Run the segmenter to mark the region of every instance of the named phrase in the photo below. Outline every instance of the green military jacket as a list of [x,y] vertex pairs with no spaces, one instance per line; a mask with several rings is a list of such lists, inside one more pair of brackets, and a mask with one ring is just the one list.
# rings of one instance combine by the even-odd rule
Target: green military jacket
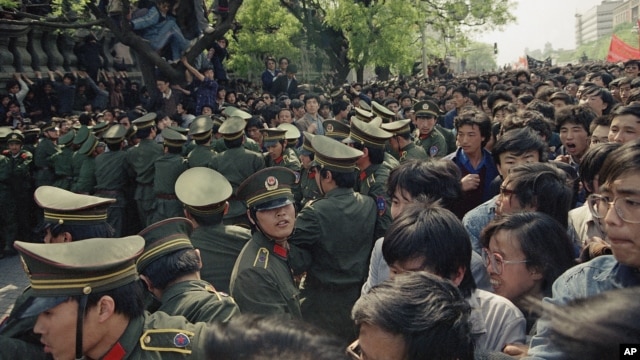
[[268,154],[264,155],[266,167],[272,167],[279,166],[287,168],[295,172],[296,174],[296,183],[292,185],[291,189],[295,200],[298,207],[302,200],[302,194],[300,184],[300,172],[302,167],[300,161],[296,155],[294,150],[290,148],[283,148],[283,155],[279,158],[275,160]]
[[422,147],[417,146],[412,142],[401,150],[399,159],[400,163],[402,163],[412,159],[422,160],[430,158]]
[[77,151],[76,150],[73,154],[72,159],[72,178],[73,176],[71,188],[73,189],[79,178],[83,163],[88,159],[89,155],[85,154],[82,154]]
[[71,191],[82,194],[92,194],[94,190],[96,184],[95,171],[95,156],[88,156],[82,163],[82,167],[79,174],[76,182],[72,186]]
[[187,157],[188,163],[189,168],[198,167],[206,167],[211,161],[216,154],[214,150],[210,146],[202,145],[196,145],[190,152]]
[[155,170],[155,174],[153,186],[153,191],[156,198],[155,210],[150,221],[155,222],[169,218],[183,216],[183,208],[182,204],[175,195],[175,184],[177,179],[182,173],[188,169],[187,160],[183,158],[181,154],[174,154],[168,153],[155,160],[154,166]]
[[418,137],[415,142],[417,146],[421,146],[425,151],[429,157],[434,158],[439,158],[443,157],[448,154],[447,145],[445,139],[441,133],[434,128],[426,137]]
[[232,295],[243,313],[250,313],[267,315],[280,314],[293,318],[301,318],[299,291],[295,284],[287,259],[288,255],[287,250],[266,238],[261,232],[257,231],[252,234],[252,239],[245,245],[236,262],[232,273],[230,287]]
[[454,133],[452,129],[449,129],[444,127],[437,123],[435,127],[435,129],[443,135],[447,148],[447,154],[451,153],[457,149],[456,140],[456,134]]
[[251,232],[247,229],[239,226],[227,225],[221,224],[205,226],[199,225],[192,233],[190,237],[191,242],[196,249],[199,249],[202,262],[202,267],[200,271],[200,275],[202,279],[214,285],[217,290],[222,292],[229,293],[229,285],[232,271],[235,263],[242,249],[251,238]]
[[31,192],[31,168],[33,157],[31,153],[23,149],[21,149],[15,156],[11,155],[10,150],[6,150],[2,153],[8,158],[11,165],[11,175],[9,182],[13,191],[21,193],[20,195],[24,195],[25,192]]
[[36,188],[43,185],[52,185],[55,180],[55,175],[53,169],[52,156],[58,152],[59,150],[56,144],[48,138],[43,138],[36,148],[34,155],[34,163],[36,168],[35,179]]
[[128,163],[135,173],[137,183],[147,185],[153,183],[155,173],[154,172],[154,166],[155,160],[163,155],[163,146],[150,139],[142,139],[137,146],[127,150],[127,161]]
[[387,193],[387,182],[390,171],[384,164],[373,164],[360,173],[356,183],[355,189],[361,194],[370,196],[375,202],[378,216],[376,223],[374,236],[372,241],[378,238],[383,237],[392,221],[391,217],[390,208],[391,203]]
[[[229,149],[216,155],[208,166],[221,173],[231,183],[234,194],[239,185],[247,178],[254,173],[266,167],[262,154],[241,147]],[[229,200],[230,207],[228,212],[225,217],[230,218],[240,216],[246,214],[246,207],[241,201],[235,200],[233,198]]]
[[73,150],[69,147],[64,147],[61,151],[57,153],[52,156],[52,161],[56,179],[53,185],[54,186],[67,190],[70,190],[73,182],[73,171],[72,160],[74,155]]
[[96,157],[95,162],[95,167],[96,191],[122,191],[129,182],[128,179],[132,174],[129,173],[130,169],[126,161],[127,155],[125,151],[120,150],[118,151],[113,151],[105,152]]
[[300,187],[302,195],[301,206],[303,206],[310,201],[323,197],[318,187],[317,183],[315,179],[316,174],[308,169],[303,168],[300,175]]
[[152,314],[146,313],[142,316],[131,320],[124,332],[113,347],[104,355],[101,359],[152,360],[183,359],[206,359],[205,349],[207,324],[202,322],[193,324],[181,316],[170,316],[163,312],[157,312]]
[[156,311],[161,311],[170,315],[183,316],[192,323],[218,321],[225,322],[229,321],[231,317],[240,313],[238,307],[233,299],[225,294],[218,293],[214,287],[209,283],[203,280],[188,280],[173,284],[166,288],[162,295],[161,305]]
[[306,286],[360,287],[365,278],[368,270],[368,263],[373,245],[374,228],[376,221],[376,208],[374,200],[369,197],[356,193],[350,188],[337,188],[330,191],[322,198],[309,203],[302,209],[296,219],[296,230],[289,240],[290,248],[290,263],[296,275],[307,271]]

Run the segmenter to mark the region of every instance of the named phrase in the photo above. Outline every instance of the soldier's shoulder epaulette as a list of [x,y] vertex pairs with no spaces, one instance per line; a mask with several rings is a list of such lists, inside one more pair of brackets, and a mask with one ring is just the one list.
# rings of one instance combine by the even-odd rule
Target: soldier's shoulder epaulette
[[266,248],[262,247],[257,251],[256,256],[253,265],[253,267],[261,267],[265,269],[268,267],[268,262],[270,253],[268,249]]
[[374,183],[376,182],[375,174],[373,173],[366,178],[367,184],[369,187]]
[[186,330],[178,329],[150,329],[145,331],[139,339],[140,343],[141,349],[145,351],[168,352],[172,352],[190,355],[192,354],[192,340],[195,335],[195,333]]

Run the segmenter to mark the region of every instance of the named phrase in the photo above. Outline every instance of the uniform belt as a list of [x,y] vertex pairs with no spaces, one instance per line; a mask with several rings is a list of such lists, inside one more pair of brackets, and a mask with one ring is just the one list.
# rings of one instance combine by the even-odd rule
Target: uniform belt
[[177,196],[174,194],[155,194],[156,198],[167,200],[177,200]]

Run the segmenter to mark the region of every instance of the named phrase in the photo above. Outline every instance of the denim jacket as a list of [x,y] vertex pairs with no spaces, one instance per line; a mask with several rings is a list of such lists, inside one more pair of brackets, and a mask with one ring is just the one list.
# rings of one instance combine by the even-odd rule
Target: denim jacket
[[[568,270],[553,283],[553,298],[544,298],[545,302],[561,305],[566,304],[572,300],[589,297],[609,290],[640,285],[640,274],[638,270],[619,263],[612,255],[603,255],[589,262],[578,265]],[[550,342],[550,335],[549,322],[547,318],[543,317],[538,320],[537,327],[537,333],[531,340],[527,359],[544,359],[548,360],[568,358]]]

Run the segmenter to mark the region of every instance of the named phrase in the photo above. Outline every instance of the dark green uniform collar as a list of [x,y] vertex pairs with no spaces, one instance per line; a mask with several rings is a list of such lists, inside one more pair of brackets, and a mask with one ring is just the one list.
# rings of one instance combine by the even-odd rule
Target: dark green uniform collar
[[139,341],[139,337],[143,332],[144,320],[145,316],[140,316],[130,320],[128,325],[124,332],[117,342],[101,359],[105,360],[122,359],[126,358],[128,354],[132,353]]

